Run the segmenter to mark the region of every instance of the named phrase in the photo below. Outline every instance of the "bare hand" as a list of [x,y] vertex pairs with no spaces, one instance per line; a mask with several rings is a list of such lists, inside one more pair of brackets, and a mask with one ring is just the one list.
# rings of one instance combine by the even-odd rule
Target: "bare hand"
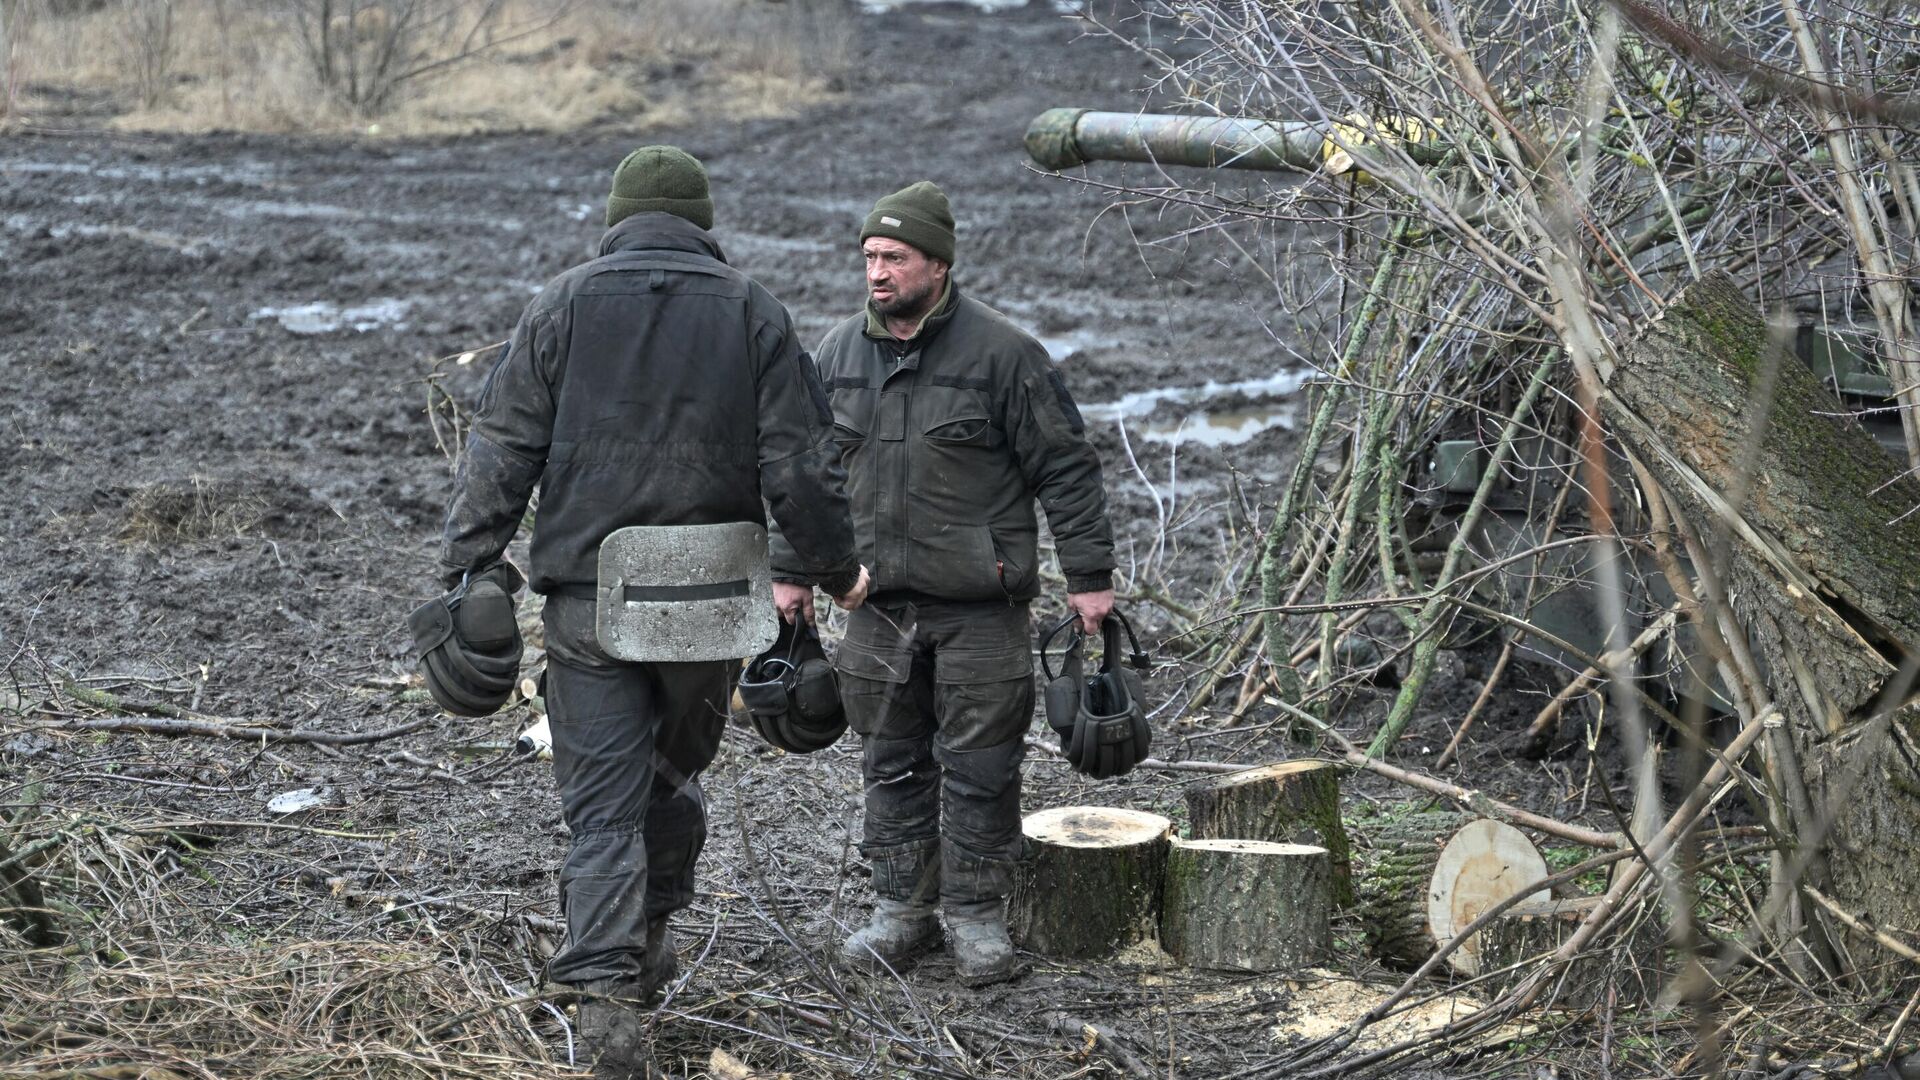
[[1093,592],[1072,593],[1068,594],[1068,604],[1071,610],[1080,617],[1082,630],[1090,635],[1099,633],[1103,622],[1112,609],[1115,601],[1114,589],[1109,589]]
[[847,593],[834,597],[835,604],[844,610],[851,611],[860,607],[866,600],[871,584],[870,574],[867,567],[861,565],[857,582]]
[[809,626],[816,621],[814,586],[775,581],[772,585],[775,607],[783,621],[791,624],[802,617]]

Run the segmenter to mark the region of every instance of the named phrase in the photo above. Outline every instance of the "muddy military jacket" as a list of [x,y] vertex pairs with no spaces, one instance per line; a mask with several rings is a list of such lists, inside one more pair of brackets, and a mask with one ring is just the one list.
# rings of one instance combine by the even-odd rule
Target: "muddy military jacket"
[[518,527],[536,483],[541,493],[530,550],[530,585],[537,593],[590,590],[596,580],[598,546],[609,533],[627,526],[763,522],[768,507],[789,540],[790,568],[834,593],[853,586],[859,569],[827,399],[812,361],[797,342],[787,310],[759,285],[727,264],[710,234],[673,214],[650,212],[631,216],[606,232],[597,258],[556,277],[528,307],[484,389],[444,529],[438,567],[448,585],[498,559]]
[[[872,572],[871,596],[883,602],[891,596],[955,601],[1032,599],[1039,591],[1035,498],[1044,507],[1070,593],[1110,588],[1113,544],[1098,458],[1086,441],[1080,415],[1043,346],[1000,313],[950,287],[946,301],[909,342],[897,341],[864,312],[839,324],[825,337],[818,359],[832,402],[835,435],[847,475],[861,560]],[[802,580],[805,571],[791,533],[773,539],[775,579]]]

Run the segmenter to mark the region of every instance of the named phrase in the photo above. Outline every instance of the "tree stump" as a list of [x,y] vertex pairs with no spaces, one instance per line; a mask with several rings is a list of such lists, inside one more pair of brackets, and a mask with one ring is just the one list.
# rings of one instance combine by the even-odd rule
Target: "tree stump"
[[[1664,949],[1661,930],[1651,919],[1637,919],[1612,942],[1602,942],[1566,966],[1546,987],[1557,1007],[1579,1010],[1605,1003],[1611,990],[1616,1008],[1642,1007],[1653,1002],[1672,971],[1663,963]],[[1558,950],[1599,902],[1599,896],[1521,904],[1499,917],[1479,934],[1479,970],[1492,976],[1490,984],[1496,994],[1511,989],[1530,973],[1532,965],[1525,963]]]
[[[1370,951],[1385,964],[1414,969],[1486,909],[1547,877],[1545,860],[1522,832],[1501,822],[1450,811],[1415,813],[1379,828],[1356,876],[1358,902]],[[1478,936],[1447,957],[1453,970],[1470,975],[1478,972]]]
[[1166,883],[1160,928],[1162,943],[1173,957],[1192,967],[1260,971],[1287,970],[1317,961],[1331,950],[1332,871],[1328,850],[1315,846],[1232,839],[1173,840],[1167,856]]
[[1139,811],[1099,807],[1070,807],[1036,812],[1024,818],[1023,830],[1035,853],[1017,872],[1007,912],[1014,939],[1038,954],[1055,958],[1086,959],[1103,957],[1155,935],[1171,824],[1165,817]]
[[1333,896],[1336,906],[1347,907],[1354,902],[1349,841],[1339,811],[1339,778],[1343,768],[1330,762],[1303,760],[1282,762],[1227,775],[1191,785],[1185,791],[1192,839],[1241,839],[1320,846],[1328,849],[1333,877]]

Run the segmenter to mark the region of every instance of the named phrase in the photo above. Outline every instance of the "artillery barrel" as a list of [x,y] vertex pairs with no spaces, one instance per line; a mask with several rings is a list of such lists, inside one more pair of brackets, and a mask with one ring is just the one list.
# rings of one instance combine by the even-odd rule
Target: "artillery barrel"
[[1044,111],[1029,126],[1024,141],[1028,153],[1040,166],[1057,171],[1095,160],[1135,161],[1209,168],[1235,168],[1273,171],[1317,168],[1320,162],[1324,138],[1322,126],[1308,121],[1272,121],[1238,117],[1206,117],[1108,112],[1063,108]]

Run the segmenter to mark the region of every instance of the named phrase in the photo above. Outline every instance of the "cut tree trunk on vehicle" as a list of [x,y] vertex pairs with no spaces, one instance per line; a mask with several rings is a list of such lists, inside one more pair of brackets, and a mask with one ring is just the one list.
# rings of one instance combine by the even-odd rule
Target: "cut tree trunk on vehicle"
[[1316,846],[1229,839],[1175,840],[1168,851],[1161,928],[1161,942],[1172,956],[1191,967],[1255,971],[1288,970],[1318,961],[1331,950],[1332,870],[1327,850]]
[[1241,839],[1314,845],[1326,848],[1330,856],[1335,904],[1343,908],[1353,903],[1350,848],[1339,810],[1339,779],[1344,767],[1315,759],[1277,763],[1190,785],[1185,792],[1192,839]]
[[1026,817],[1022,828],[1035,853],[1017,872],[1007,914],[1014,938],[1027,948],[1044,956],[1067,959],[1101,958],[1156,935],[1171,822],[1162,816],[1133,810],[1099,807],[1069,807],[1036,812]]
[[[1824,887],[1837,902],[1885,926],[1920,927],[1920,708],[1912,703],[1911,672],[1899,668],[1920,653],[1920,571],[1920,480],[1907,475],[1857,426],[1811,370],[1788,355],[1732,280],[1718,274],[1693,284],[1627,349],[1602,401],[1615,435],[1649,468],[1667,498],[1710,546],[1725,543],[1728,565],[1716,567],[1763,668],[1772,700],[1786,717],[1793,760],[1770,751],[1768,770],[1803,775],[1813,817],[1830,819]],[[1794,821],[1796,831],[1809,832],[1816,822]],[[1736,506],[1726,493],[1745,492]]]
[[[1637,918],[1615,940],[1585,952],[1561,970],[1547,986],[1554,1006],[1579,1011],[1605,1002],[1611,990],[1616,1009],[1652,1005],[1671,972],[1664,964],[1663,929],[1652,919]],[[1518,984],[1531,972],[1531,962],[1555,951],[1570,938],[1602,898],[1596,896],[1543,902],[1526,901],[1498,917],[1478,934],[1480,971],[1491,975],[1490,991],[1496,995]]]
[[[1496,820],[1447,811],[1427,811],[1396,819],[1377,830],[1356,869],[1356,890],[1369,950],[1382,962],[1411,969],[1425,962],[1441,946],[1488,908],[1534,886],[1548,876],[1544,859],[1523,832]],[[1446,958],[1453,970],[1470,975],[1478,972],[1478,934]],[[1550,899],[1543,891],[1538,900]]]

